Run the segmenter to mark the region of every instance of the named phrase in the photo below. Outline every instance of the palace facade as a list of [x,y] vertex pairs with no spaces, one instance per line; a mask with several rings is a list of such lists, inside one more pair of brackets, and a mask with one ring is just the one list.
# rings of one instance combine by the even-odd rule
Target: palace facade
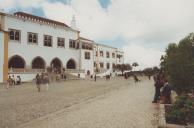
[[20,75],[23,81],[29,81],[33,79],[37,73],[46,72],[46,69],[50,67],[60,69],[65,71],[74,75],[81,74],[81,78],[82,77],[96,73],[99,75],[103,75],[106,73],[111,73],[115,65],[124,63],[124,53],[116,48],[96,43],[95,41],[80,37],[80,31],[76,30],[72,25],[71,27],[64,23],[29,14],[22,12],[17,12],[13,14],[8,14],[0,12],[0,82],[6,82],[8,75]]

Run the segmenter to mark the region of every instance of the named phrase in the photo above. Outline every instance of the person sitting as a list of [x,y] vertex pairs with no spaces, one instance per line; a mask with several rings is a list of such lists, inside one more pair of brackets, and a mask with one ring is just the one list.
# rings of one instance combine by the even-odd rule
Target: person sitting
[[171,93],[171,89],[167,80],[164,80],[164,86],[161,92],[161,97],[160,101],[161,99],[160,103],[166,104],[170,104],[171,102],[171,97],[170,99]]

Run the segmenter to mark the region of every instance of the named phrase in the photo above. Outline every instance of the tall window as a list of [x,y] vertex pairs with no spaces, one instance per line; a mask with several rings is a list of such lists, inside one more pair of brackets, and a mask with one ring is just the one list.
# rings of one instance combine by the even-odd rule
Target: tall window
[[104,65],[102,61],[100,64],[100,68],[104,68]]
[[103,51],[100,51],[100,57],[103,57]]
[[112,58],[115,58],[115,53],[112,53]]
[[98,51],[96,51],[96,56],[98,56]]
[[94,67],[96,67],[96,62],[94,62]]
[[28,32],[28,42],[30,43],[37,44],[38,42],[38,35],[39,34],[35,33]]
[[59,38],[58,36],[57,43],[58,47],[65,47],[65,39],[63,38]]
[[85,59],[90,59],[90,52],[85,52]]
[[52,47],[52,36],[46,35],[44,35],[44,46]]
[[110,63],[105,64],[107,65],[107,69],[111,68],[110,67]]
[[76,48],[76,41],[71,39],[69,41],[69,48]]
[[106,57],[109,58],[110,57],[109,52],[106,52]]
[[112,67],[114,70],[116,67],[116,66],[113,62]]
[[10,29],[9,32],[9,36],[10,40],[16,41],[20,41],[20,30]]

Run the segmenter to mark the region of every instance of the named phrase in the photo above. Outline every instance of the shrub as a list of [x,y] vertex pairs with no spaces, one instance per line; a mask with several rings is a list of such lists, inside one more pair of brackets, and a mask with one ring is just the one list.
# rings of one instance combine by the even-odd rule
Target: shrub
[[194,98],[191,97],[187,95],[183,95],[178,97],[176,102],[169,108],[171,109],[167,109],[166,114],[166,118],[168,123],[184,124],[189,123],[194,123]]

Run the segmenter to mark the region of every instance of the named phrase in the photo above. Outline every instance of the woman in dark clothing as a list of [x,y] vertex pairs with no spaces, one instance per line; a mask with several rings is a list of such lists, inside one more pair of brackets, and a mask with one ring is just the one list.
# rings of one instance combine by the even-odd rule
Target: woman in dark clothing
[[162,91],[161,92],[161,103],[168,104],[172,103],[171,102],[170,95],[171,97],[171,89],[169,85],[167,80],[165,80],[165,83]]

